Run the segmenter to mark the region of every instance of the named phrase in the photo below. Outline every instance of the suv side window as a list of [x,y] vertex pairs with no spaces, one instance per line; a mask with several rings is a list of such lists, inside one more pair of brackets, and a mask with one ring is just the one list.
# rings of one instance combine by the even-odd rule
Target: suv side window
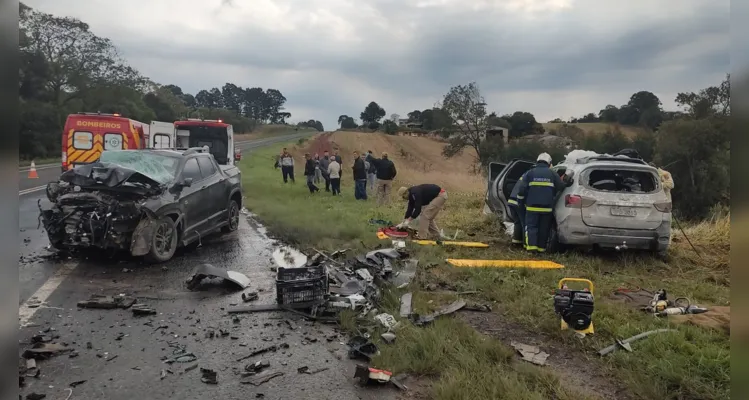
[[195,158],[191,158],[186,161],[182,173],[183,180],[185,178],[192,178],[194,182],[196,182],[202,179],[201,171],[199,167],[198,162]]
[[202,175],[203,178],[207,178],[214,175],[216,171],[215,165],[209,156],[199,156],[197,159],[198,164],[199,164]]

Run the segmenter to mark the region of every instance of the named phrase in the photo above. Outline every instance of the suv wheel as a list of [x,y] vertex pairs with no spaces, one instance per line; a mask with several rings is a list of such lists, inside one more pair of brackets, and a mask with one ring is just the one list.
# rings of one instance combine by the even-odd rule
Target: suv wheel
[[154,232],[150,250],[146,257],[149,262],[160,263],[170,260],[173,256],[176,250],[178,242],[178,235],[176,227],[173,220],[169,217],[163,217],[157,221],[157,222]]
[[236,200],[231,199],[229,204],[228,213],[228,224],[222,228],[222,232],[226,233],[235,231],[238,229],[239,221],[239,206]]

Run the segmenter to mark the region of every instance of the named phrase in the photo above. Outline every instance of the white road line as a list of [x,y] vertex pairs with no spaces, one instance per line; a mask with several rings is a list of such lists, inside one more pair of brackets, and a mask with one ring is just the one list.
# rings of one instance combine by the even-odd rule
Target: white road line
[[49,297],[59,286],[72,271],[79,265],[75,263],[73,264],[66,264],[56,271],[54,275],[47,280],[30,298],[19,307],[19,323],[20,327],[24,327],[29,324],[29,322],[39,307],[44,307],[43,305],[38,307],[29,307],[29,302],[31,299],[35,303],[45,303]]
[[46,185],[42,185],[40,186],[22,190],[19,191],[19,196],[20,196],[38,191],[43,190],[46,188]]

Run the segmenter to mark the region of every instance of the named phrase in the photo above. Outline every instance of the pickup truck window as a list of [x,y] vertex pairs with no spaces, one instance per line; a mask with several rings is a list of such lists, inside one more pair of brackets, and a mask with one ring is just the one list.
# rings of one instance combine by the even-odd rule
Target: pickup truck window
[[203,178],[208,178],[216,173],[216,169],[214,165],[212,160],[207,156],[201,156],[197,158],[200,167],[201,173]]
[[192,178],[194,182],[202,179],[202,177],[198,162],[195,158],[191,158],[186,161],[182,174],[182,179],[188,178]]

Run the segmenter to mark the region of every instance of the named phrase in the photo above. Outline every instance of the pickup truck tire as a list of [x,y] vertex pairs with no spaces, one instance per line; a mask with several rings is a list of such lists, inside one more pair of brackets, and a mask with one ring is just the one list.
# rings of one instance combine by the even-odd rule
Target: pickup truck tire
[[222,232],[227,233],[235,231],[238,229],[239,221],[239,206],[236,200],[231,199],[229,203],[228,212],[228,224],[222,228]]
[[170,260],[173,256],[178,245],[178,233],[174,222],[170,217],[166,216],[159,219],[154,230],[151,248],[146,256],[147,261],[154,263],[161,263]]

